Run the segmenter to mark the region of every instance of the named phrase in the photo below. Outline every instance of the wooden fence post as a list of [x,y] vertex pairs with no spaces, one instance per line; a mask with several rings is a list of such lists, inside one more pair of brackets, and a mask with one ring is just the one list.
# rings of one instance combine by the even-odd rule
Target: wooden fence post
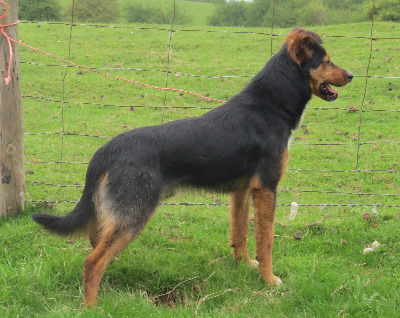
[[[24,207],[24,190],[25,186],[24,169],[24,147],[23,142],[24,138],[23,121],[22,100],[21,91],[18,50],[18,45],[11,42],[13,54],[11,69],[11,80],[8,84],[5,80],[8,76],[8,69],[10,62],[10,50],[7,38],[0,32],[0,218],[12,215],[17,215]],[[18,0],[13,0],[8,2],[9,8],[9,13],[0,22],[1,26],[17,22],[17,18]],[[8,26],[3,28],[11,38],[17,39],[17,25]],[[0,16],[6,13],[6,9],[5,4],[0,4]]]

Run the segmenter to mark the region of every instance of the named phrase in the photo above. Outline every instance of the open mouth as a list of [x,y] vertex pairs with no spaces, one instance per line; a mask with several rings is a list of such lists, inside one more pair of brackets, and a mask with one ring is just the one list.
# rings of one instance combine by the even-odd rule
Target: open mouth
[[337,99],[338,97],[338,92],[331,88],[329,84],[325,82],[320,85],[320,91],[324,97],[326,101],[333,101]]

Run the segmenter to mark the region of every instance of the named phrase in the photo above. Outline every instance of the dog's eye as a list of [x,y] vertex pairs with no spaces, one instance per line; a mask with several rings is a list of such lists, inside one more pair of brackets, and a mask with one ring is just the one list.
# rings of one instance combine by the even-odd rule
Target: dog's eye
[[326,63],[324,64],[328,65],[332,65],[332,63],[330,59],[324,62]]

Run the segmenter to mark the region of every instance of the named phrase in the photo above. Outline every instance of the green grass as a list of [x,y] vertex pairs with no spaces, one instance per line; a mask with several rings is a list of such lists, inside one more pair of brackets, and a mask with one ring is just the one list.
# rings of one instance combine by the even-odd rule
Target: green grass
[[[2,256],[0,260],[2,293],[0,310],[8,317],[38,315],[38,317],[99,316],[126,317],[134,315],[142,316],[191,317],[197,311],[200,316],[213,317],[225,316],[234,317],[258,316],[269,317],[333,317],[337,316],[364,317],[393,317],[398,308],[399,294],[399,233],[393,230],[399,222],[397,218],[385,212],[377,218],[378,224],[362,219],[361,215],[327,211],[318,217],[305,214],[291,222],[281,214],[277,216],[285,226],[277,225],[275,245],[275,272],[285,281],[281,288],[269,288],[259,279],[257,271],[243,264],[233,262],[227,242],[228,224],[225,208],[169,207],[163,206],[143,233],[118,259],[110,265],[101,284],[99,309],[80,311],[82,298],[81,279],[82,264],[90,246],[84,240],[73,243],[51,236],[37,228],[29,219],[30,209],[20,218],[1,222],[1,232]],[[385,245],[372,254],[363,255],[361,251],[376,239]],[[303,231],[303,239],[298,242],[287,237],[299,231]],[[322,218],[322,225],[308,226],[309,221]],[[250,235],[249,244],[253,251],[254,239]]]
[[[356,195],[344,193],[398,194],[399,174],[374,170],[399,170],[399,134],[399,112],[366,112],[362,113],[361,142],[372,142],[360,146],[359,168],[364,172],[332,172],[355,169],[359,113],[346,111],[351,106],[368,110],[400,110],[400,85],[398,79],[369,78],[364,106],[365,77],[356,77],[350,85],[339,89],[340,98],[333,104],[313,98],[303,120],[304,127],[295,132],[288,171],[280,187],[279,204],[288,204],[293,201],[303,204],[296,219],[290,221],[288,206],[278,206],[274,258],[275,273],[285,282],[281,288],[268,288],[259,278],[256,270],[233,261],[228,243],[229,232],[226,206],[185,206],[163,205],[138,239],[110,265],[101,284],[99,306],[96,310],[81,310],[82,294],[81,281],[83,261],[89,252],[89,244],[83,239],[74,243],[50,235],[41,230],[30,219],[30,213],[50,209],[48,213],[65,214],[73,208],[72,203],[42,204],[31,201],[78,200],[82,187],[63,187],[26,183],[26,197],[30,204],[21,217],[0,221],[0,242],[2,249],[0,260],[0,317],[97,317],[101,316],[122,317],[190,317],[196,314],[205,317],[394,317],[399,309],[400,218],[398,208],[378,206],[379,215],[372,213],[372,206],[350,206],[355,204],[368,205],[398,205],[398,196]],[[26,135],[25,145],[27,180],[66,185],[83,185],[86,166],[95,150],[113,136],[129,129],[204,113],[206,109],[193,109],[184,107],[214,108],[219,104],[186,94],[159,91],[112,79],[77,68],[69,68],[63,85],[65,67],[24,64],[20,67],[24,95],[68,101],[64,104],[24,97],[25,133],[64,132],[102,136],[98,138],[80,136]],[[226,100],[241,89],[250,78],[225,78],[215,79],[185,76],[174,72],[215,76],[256,74],[270,57],[270,36],[259,34],[189,32],[177,32],[173,35],[169,69],[168,86]],[[82,26],[72,28],[71,54],[68,58],[70,28],[63,25],[19,24],[19,37],[23,42],[89,67],[113,67],[167,70],[168,31],[98,28]],[[369,57],[369,39],[324,37],[324,43],[334,62],[358,75],[365,75]],[[369,75],[400,76],[398,40],[374,40]],[[158,86],[165,87],[166,73],[157,71],[106,70],[114,75]],[[312,28],[321,35],[369,36],[369,23]],[[178,194],[168,202],[227,203],[226,196],[199,192]],[[20,61],[41,64],[65,64],[20,46]],[[400,25],[393,23],[375,23],[375,37],[397,37]],[[367,256],[361,252],[375,240],[384,245]],[[277,52],[284,37],[273,37],[273,52]],[[268,32],[264,29],[232,29],[232,31]],[[304,235],[300,241],[291,239],[299,230]],[[249,247],[254,254],[254,237],[249,235]],[[305,145],[301,143],[314,144],[346,143],[342,145]],[[70,164],[39,163],[62,160]],[[287,34],[288,29],[275,29],[276,33]],[[164,106],[169,108],[148,108],[136,106]],[[136,107],[110,107],[101,105],[123,105]],[[363,212],[370,212],[372,217],[362,218]],[[329,170],[314,171],[294,169]]]
[[192,24],[194,25],[203,26],[208,24],[208,18],[212,15],[216,8],[216,5],[213,3],[202,2],[182,1],[177,1],[177,5],[181,8],[183,12],[188,12],[188,13],[192,19]]

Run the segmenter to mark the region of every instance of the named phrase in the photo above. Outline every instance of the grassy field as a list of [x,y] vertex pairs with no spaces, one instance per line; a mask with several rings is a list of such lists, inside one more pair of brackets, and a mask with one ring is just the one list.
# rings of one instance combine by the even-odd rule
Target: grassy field
[[189,14],[192,19],[192,24],[195,25],[203,26],[208,24],[208,19],[213,13],[216,8],[216,5],[212,3],[203,2],[181,1],[177,1],[176,3],[178,7],[179,7],[185,12],[189,12]]
[[[276,273],[285,282],[281,288],[268,288],[259,278],[256,270],[233,261],[228,241],[227,197],[201,192],[180,194],[170,199],[170,203],[208,203],[217,205],[162,205],[144,232],[107,270],[101,286],[99,308],[92,310],[82,310],[81,274],[83,261],[89,252],[89,245],[84,239],[73,242],[51,236],[38,228],[30,219],[31,212],[47,210],[55,214],[64,214],[72,209],[73,203],[42,203],[38,201],[77,201],[81,192],[87,163],[96,149],[113,136],[129,129],[201,114],[220,103],[182,93],[161,91],[117,80],[82,69],[58,66],[65,63],[20,46],[21,76],[23,85],[26,140],[26,197],[29,203],[25,212],[18,218],[0,221],[2,253],[0,260],[0,316],[11,317],[133,317],[196,317],[395,317],[400,305],[399,272],[400,257],[399,208],[386,206],[399,204],[399,134],[400,79],[369,78],[365,88],[365,78],[370,56],[370,40],[359,37],[369,36],[370,24],[351,24],[346,25],[312,28],[324,37],[325,45],[334,62],[358,75],[349,86],[339,89],[339,101],[329,104],[315,98],[309,105],[301,127],[294,135],[288,172],[280,187],[274,256]],[[77,27],[53,24],[20,24],[19,38],[23,42],[88,67],[129,69],[102,70],[117,76],[161,87],[172,87],[226,100],[239,91],[249,81],[249,77],[220,77],[253,75],[259,71],[272,54],[276,53],[289,29],[275,29],[281,36],[270,38],[265,29],[227,29],[250,33],[202,32],[174,32],[168,52],[169,32],[152,29]],[[400,57],[399,40],[373,40],[368,75],[388,77],[400,75]],[[400,24],[376,22],[373,37],[397,37]],[[289,205],[293,200],[300,204],[298,218],[289,221]],[[376,240],[383,246],[364,256],[362,251]],[[250,234],[249,246],[254,253],[254,238]],[[351,35],[351,38],[336,38],[328,35]],[[214,78],[188,76],[184,74],[218,77]],[[358,148],[357,141],[364,143]]]

